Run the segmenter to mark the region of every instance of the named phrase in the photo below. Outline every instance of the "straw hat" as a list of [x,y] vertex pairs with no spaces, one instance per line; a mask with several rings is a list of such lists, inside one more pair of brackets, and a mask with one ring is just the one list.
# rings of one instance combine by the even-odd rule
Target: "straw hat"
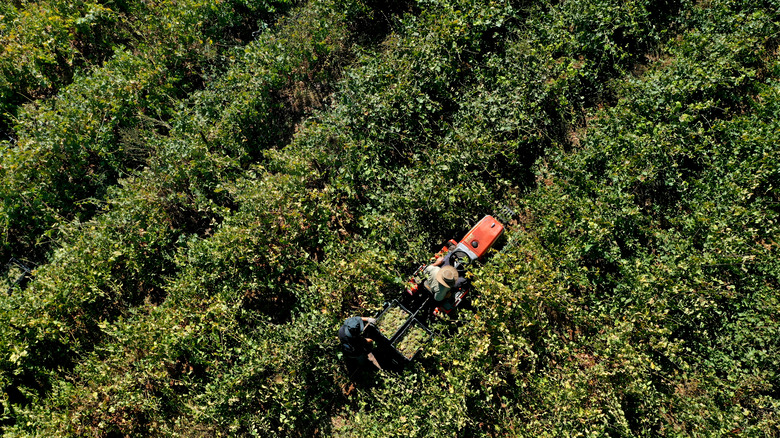
[[452,266],[443,266],[436,274],[436,279],[441,285],[445,287],[450,288],[454,287],[457,281],[458,277],[458,273],[457,269]]

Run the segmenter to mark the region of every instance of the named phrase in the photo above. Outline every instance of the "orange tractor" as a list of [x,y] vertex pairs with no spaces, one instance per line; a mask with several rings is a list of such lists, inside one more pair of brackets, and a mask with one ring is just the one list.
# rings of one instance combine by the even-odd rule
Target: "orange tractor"
[[[365,330],[366,336],[373,339],[376,344],[374,356],[383,356],[386,361],[399,366],[412,361],[422,348],[423,344],[434,335],[427,325],[429,318],[437,316],[448,318],[464,303],[470,291],[470,283],[466,275],[469,265],[484,257],[504,231],[504,226],[492,216],[485,216],[458,242],[452,240],[430,259],[430,263],[420,266],[409,279],[405,290],[398,299],[386,304]],[[431,264],[436,264],[453,272],[457,272],[457,278],[444,299],[436,300],[434,294],[425,286],[426,268]]]
[[[437,260],[441,257],[441,266],[453,266],[458,272],[457,287],[450,291],[451,296],[439,302],[433,301],[432,314],[448,314],[460,306],[470,289],[470,285],[466,276],[467,269],[470,264],[484,257],[489,249],[493,246],[504,231],[504,227],[497,219],[488,215],[481,219],[465,236],[459,243],[451,239],[431,260]],[[421,298],[426,298],[426,291],[422,284],[422,278],[426,265],[421,265],[407,284],[406,293],[417,301]]]

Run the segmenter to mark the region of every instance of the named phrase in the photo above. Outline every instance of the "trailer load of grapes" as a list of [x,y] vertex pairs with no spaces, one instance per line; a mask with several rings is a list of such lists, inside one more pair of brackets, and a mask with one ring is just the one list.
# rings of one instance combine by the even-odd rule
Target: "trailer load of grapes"
[[410,315],[409,312],[397,305],[388,307],[377,319],[376,325],[382,334],[388,338],[391,338],[397,331],[401,329],[408,319]]
[[422,348],[425,342],[430,337],[429,333],[418,323],[416,322],[411,324],[404,334],[396,341],[395,348],[405,357],[411,360],[417,351]]

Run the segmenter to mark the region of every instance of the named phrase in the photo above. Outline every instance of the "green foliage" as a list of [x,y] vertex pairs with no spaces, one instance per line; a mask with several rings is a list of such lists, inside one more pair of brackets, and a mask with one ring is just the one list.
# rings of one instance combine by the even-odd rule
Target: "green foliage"
[[[144,133],[132,142],[120,142],[121,137],[145,128],[130,123],[139,104],[148,108],[152,114],[161,112],[160,106],[173,86],[165,68],[150,68],[146,62],[126,52],[118,55],[97,74],[79,79],[61,93],[61,98],[43,102],[40,106],[24,109],[18,128],[20,136],[16,142],[6,142],[2,145],[3,177],[2,227],[4,231],[4,256],[12,250],[30,251],[41,234],[54,224],[62,214],[67,218],[88,216],[94,211],[86,200],[94,196],[102,197],[108,187],[115,183],[119,174],[140,161],[149,153],[143,149]],[[103,90],[100,94],[93,93],[98,89]]]
[[164,296],[163,285],[172,256],[169,252],[178,234],[171,227],[172,219],[161,205],[149,201],[147,188],[137,184],[128,183],[138,198],[117,200],[108,207],[111,211],[101,216],[100,220],[74,226],[65,232],[69,237],[51,257],[51,262],[34,271],[35,281],[23,292],[18,290],[3,300],[2,372],[9,380],[6,389],[17,404],[34,399],[48,389],[51,372],[65,371],[74,365],[79,356],[88,352],[104,338],[100,326],[122,314],[128,309],[146,302],[159,302]]
[[120,17],[107,6],[99,3],[80,1],[53,1],[25,2],[18,6],[7,2],[0,10],[0,44],[3,48],[0,64],[0,130],[5,131],[8,127],[8,116],[15,114],[16,108],[28,99],[32,100],[52,95],[71,81],[76,70],[86,62],[101,62],[109,56],[112,50],[111,40]]
[[[257,26],[288,6],[287,2],[254,3],[232,2],[170,1],[153,5],[147,2],[130,2],[123,5],[129,15],[117,14],[103,5],[100,10],[114,18],[109,31],[92,29],[106,41],[88,42],[98,48],[83,51],[101,53],[99,63],[88,64],[91,68],[78,69],[73,64],[95,61],[77,50],[66,49],[74,59],[57,61],[59,70],[66,69],[69,73],[53,73],[57,78],[34,72],[29,75],[41,77],[40,84],[28,85],[24,75],[13,70],[6,76],[16,78],[13,86],[27,87],[23,90],[8,89],[8,95],[31,95],[30,100],[46,94],[42,89],[61,90],[54,98],[34,102],[19,110],[14,109],[13,131],[0,147],[3,204],[0,219],[4,237],[2,255],[23,253],[38,260],[42,255],[33,253],[41,235],[62,219],[87,219],[95,212],[84,201],[91,198],[103,199],[107,189],[116,184],[117,179],[142,165],[153,151],[148,147],[152,137],[167,134],[170,129],[168,122],[176,111],[179,101],[233,61],[236,49],[252,37],[246,26]],[[34,26],[20,25],[6,35],[13,43],[8,45],[0,69],[38,69],[38,58],[54,62],[68,39],[71,46],[81,47],[86,43],[78,32],[38,45],[41,54],[25,49],[36,44],[25,39],[41,37]],[[52,19],[72,33],[68,20],[80,23],[87,18],[79,17],[85,4],[58,3],[51,10],[36,3],[19,13],[28,20],[49,30]],[[30,58],[18,59],[14,51],[24,52]]]
[[34,100],[53,95],[69,84],[80,70],[100,69],[103,63],[113,57],[118,47],[130,47],[149,59],[164,63],[175,62],[178,70],[193,82],[209,68],[218,67],[226,47],[239,46],[251,39],[253,27],[290,7],[290,1],[233,1],[207,2],[196,0],[169,0],[151,3],[139,0],[98,2],[81,1],[41,0],[22,2],[18,5],[8,4],[0,11],[1,41],[4,48],[0,64],[0,109],[3,113],[1,126],[5,131],[8,115],[14,115],[17,107],[27,100]]
[[[0,375],[3,434],[10,436],[774,436],[778,427],[778,287],[780,96],[777,5],[772,2],[612,0],[541,3],[467,0],[402,2],[168,1],[61,2],[40,0],[0,4],[0,105],[13,121],[0,150],[2,257],[24,254],[39,263],[28,285],[0,298]],[[435,336],[414,364],[398,372],[350,368],[341,360],[335,331],[347,316],[372,314],[398,295],[409,272],[499,204],[509,204],[519,213],[508,225],[504,245],[471,271],[473,305],[457,314],[458,321],[432,321]]]

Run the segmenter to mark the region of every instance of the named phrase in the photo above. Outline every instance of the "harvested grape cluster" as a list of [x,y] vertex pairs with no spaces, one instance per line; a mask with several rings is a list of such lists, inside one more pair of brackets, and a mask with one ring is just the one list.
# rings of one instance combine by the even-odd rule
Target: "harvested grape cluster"
[[382,313],[376,323],[377,327],[383,335],[389,339],[399,330],[400,330],[407,320],[410,315],[407,311],[397,306],[391,306]]
[[408,359],[411,359],[414,355],[423,345],[429,334],[415,321],[404,334],[396,343],[396,348],[402,355]]

